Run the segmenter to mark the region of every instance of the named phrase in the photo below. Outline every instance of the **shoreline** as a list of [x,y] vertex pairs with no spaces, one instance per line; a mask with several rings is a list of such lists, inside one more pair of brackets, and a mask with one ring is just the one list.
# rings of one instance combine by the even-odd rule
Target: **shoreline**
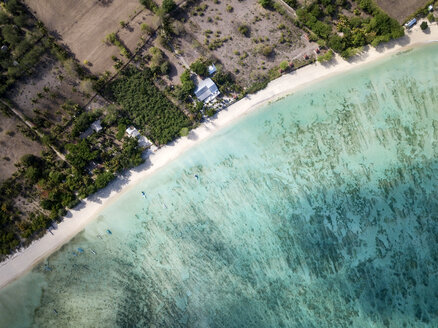
[[400,39],[390,41],[375,48],[367,46],[365,51],[350,61],[346,61],[336,55],[332,61],[326,64],[314,63],[284,75],[270,82],[266,88],[244,98],[217,113],[214,118],[209,120],[190,132],[189,137],[183,137],[161,148],[154,153],[150,153],[145,163],[128,171],[117,178],[106,187],[95,194],[88,197],[68,213],[58,225],[57,230],[52,230],[53,234],[46,233],[43,237],[33,242],[28,247],[17,252],[0,264],[0,290],[29,271],[42,260],[56,251],[84,229],[86,225],[95,219],[103,208],[118,199],[120,195],[135,186],[143,179],[157,171],[195,145],[207,139],[217,131],[243,118],[262,106],[277,100],[309,85],[338,74],[366,65],[404,50],[434,42],[438,42],[438,23],[429,24],[428,32],[420,31],[420,21]]

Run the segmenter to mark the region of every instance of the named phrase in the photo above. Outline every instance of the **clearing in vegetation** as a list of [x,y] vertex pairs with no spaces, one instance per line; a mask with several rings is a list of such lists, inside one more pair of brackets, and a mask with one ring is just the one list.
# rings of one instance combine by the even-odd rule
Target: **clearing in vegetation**
[[[110,1],[86,0],[25,0],[25,2],[50,31],[59,36],[60,40],[72,51],[82,64],[86,60],[92,73],[102,73],[112,68],[113,62],[110,57],[119,55],[120,51],[115,47],[109,47],[103,41],[108,34],[116,32],[120,29],[125,35],[122,41],[131,52],[135,49],[141,35],[140,24],[145,22],[149,24],[150,13],[136,0],[114,0]],[[142,19],[136,17],[135,24],[130,26],[131,19],[141,11]],[[126,22],[127,26],[121,27],[120,22]]]
[[19,162],[21,157],[26,154],[30,154],[39,155],[43,149],[42,145],[35,140],[30,139],[32,138],[36,139],[36,135],[31,131],[8,110],[0,103],[0,183],[10,177],[17,170],[15,163]]
[[280,63],[284,61],[291,62],[303,59],[306,54],[311,56],[319,45],[315,43],[310,43],[301,29],[297,28],[288,13],[280,6],[273,8],[263,8],[257,0],[227,1],[208,0],[204,1],[191,2],[184,7],[184,14],[176,15],[177,21],[172,25],[181,32],[173,39],[173,45],[189,65],[201,57],[209,58],[222,65],[223,69],[235,75],[236,81],[246,87],[257,81],[264,75],[268,75],[269,70],[276,69]]
[[420,8],[424,7],[430,1],[426,0],[406,0],[402,1],[396,0],[376,0],[377,4],[381,8],[391,17],[397,20],[402,25],[408,17],[414,13]]

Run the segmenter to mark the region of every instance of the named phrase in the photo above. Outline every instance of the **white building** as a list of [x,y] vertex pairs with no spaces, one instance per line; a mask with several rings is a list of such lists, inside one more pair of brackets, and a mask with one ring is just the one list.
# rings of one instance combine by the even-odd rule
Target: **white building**
[[208,78],[201,81],[194,92],[199,101],[208,102],[209,102],[217,97],[220,93],[215,83],[209,78]]
[[126,129],[126,133],[127,133],[129,137],[133,137],[136,138],[140,136],[140,134],[138,130],[133,126],[131,126]]
[[91,128],[97,133],[101,131],[102,130],[101,121],[102,120],[98,120],[96,121],[91,124]]
[[213,64],[211,64],[208,68],[208,73],[210,76],[214,74],[217,70],[216,66]]
[[138,145],[143,148],[147,148],[149,147],[152,151],[156,151],[158,148],[148,139],[144,136],[142,136],[139,132],[134,126],[131,126],[126,129],[126,132],[129,137],[136,138],[138,139]]

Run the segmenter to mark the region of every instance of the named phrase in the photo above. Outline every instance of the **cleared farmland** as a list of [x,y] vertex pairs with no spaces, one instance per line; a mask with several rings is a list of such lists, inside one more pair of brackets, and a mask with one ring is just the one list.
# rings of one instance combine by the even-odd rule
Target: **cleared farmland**
[[89,61],[89,69],[94,73],[101,73],[112,68],[113,62],[111,56],[119,56],[119,50],[115,47],[110,47],[103,42],[106,35],[121,29],[120,21],[128,23],[125,31],[121,31],[122,40],[131,51],[135,49],[141,35],[140,24],[146,22],[153,25],[154,16],[140,4],[138,0],[103,0],[99,1],[79,0],[24,0],[34,15],[40,19],[51,32],[74,53],[77,59],[82,62]]
[[426,0],[406,0],[402,1],[396,0],[376,0],[377,4],[390,16],[395,19],[401,24],[412,14],[417,10],[422,7],[426,5],[428,1]]

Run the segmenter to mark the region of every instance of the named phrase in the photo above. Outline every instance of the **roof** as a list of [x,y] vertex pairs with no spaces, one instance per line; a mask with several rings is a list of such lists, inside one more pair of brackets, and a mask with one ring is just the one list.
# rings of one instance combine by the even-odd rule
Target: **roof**
[[214,74],[217,70],[216,66],[213,64],[211,64],[208,68],[208,74],[210,75]]
[[417,21],[416,18],[413,18],[413,19],[406,23],[405,26],[409,28],[413,26],[415,24],[416,24]]
[[140,136],[138,139],[138,145],[143,148],[151,147],[150,148],[155,151],[157,148],[151,141],[144,136]]
[[102,130],[101,122],[102,121],[98,120],[96,121],[91,124],[91,128],[96,132],[98,132]]
[[206,79],[201,81],[194,92],[197,98],[201,101],[209,101],[215,98],[220,93],[215,83],[209,78]]
[[126,129],[126,133],[131,137],[138,137],[140,134],[137,129],[133,126],[131,126]]

